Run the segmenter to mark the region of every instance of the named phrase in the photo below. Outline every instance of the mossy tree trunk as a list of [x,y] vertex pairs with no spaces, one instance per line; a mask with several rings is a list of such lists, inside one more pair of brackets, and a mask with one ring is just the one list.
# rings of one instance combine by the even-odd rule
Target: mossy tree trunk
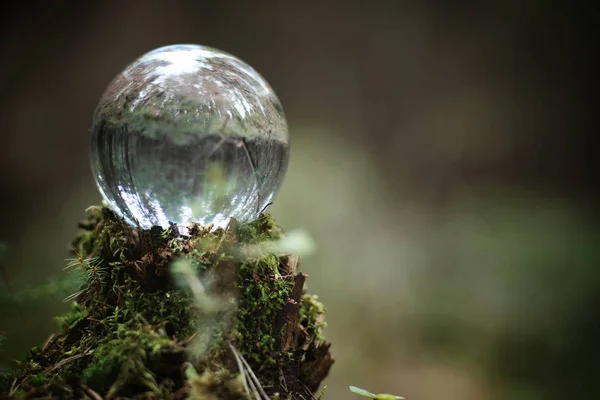
[[255,251],[263,243],[279,239],[283,234],[268,215],[262,214],[255,222],[248,224],[231,223],[227,229],[209,230],[196,225],[183,237],[176,228],[143,230],[132,229],[106,208],[93,206],[88,212],[89,218],[80,223],[81,232],[73,243],[76,255],[69,265],[73,278],[80,277],[83,284],[68,300],[73,301],[72,311],[58,318],[62,331],[52,335],[12,372],[0,377],[0,397],[37,398],[42,397],[104,399],[126,398],[195,399],[223,399],[270,398],[311,399],[333,363],[329,349],[321,334],[324,323],[324,306],[303,290],[306,276],[298,272],[298,257]]

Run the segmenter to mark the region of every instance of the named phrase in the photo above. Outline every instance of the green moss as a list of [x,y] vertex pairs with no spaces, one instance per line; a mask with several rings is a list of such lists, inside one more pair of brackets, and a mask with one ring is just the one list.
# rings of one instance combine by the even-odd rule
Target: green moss
[[103,392],[107,391],[106,397],[111,398],[123,388],[127,386],[139,387],[158,396],[162,395],[161,390],[149,366],[157,362],[164,348],[174,347],[173,341],[167,337],[162,329],[154,329],[150,326],[139,322],[132,321],[124,324],[118,324],[115,331],[96,348],[89,364],[83,371],[83,379],[85,383]]
[[280,336],[281,332],[274,332],[273,322],[283,307],[291,292],[293,282],[282,277],[278,267],[280,261],[276,256],[269,255],[256,260],[250,260],[243,263],[240,268],[237,285],[240,292],[240,307],[237,315],[238,321],[238,340],[241,344],[241,349],[251,363],[256,363],[259,369],[271,366],[276,361],[271,355],[275,349],[276,338]]
[[68,333],[69,329],[70,330],[85,319],[88,315],[88,310],[81,307],[79,303],[74,302],[69,312],[55,318],[60,331]]
[[40,374],[34,374],[29,377],[29,381],[32,386],[38,387],[43,385],[47,380],[47,377],[42,373],[38,373]]
[[[302,353],[282,352],[276,347],[284,329],[277,322],[290,298],[295,277],[286,270],[286,259],[268,254],[253,258],[241,257],[245,245],[279,238],[282,234],[272,218],[264,214],[252,224],[240,224],[233,220],[227,229],[210,230],[197,226],[191,227],[189,236],[180,236],[171,229],[140,230],[131,228],[105,207],[90,207],[87,221],[80,222],[81,232],[72,244],[78,255],[69,262],[71,273],[80,273],[85,281],[70,298],[74,301],[70,311],[56,318],[60,330],[39,349],[34,348],[25,361],[9,374],[0,375],[0,394],[7,393],[14,382],[17,397],[32,398],[49,394],[63,398],[81,398],[89,395],[85,390],[92,390],[106,398],[172,398],[174,391],[184,391],[192,398],[204,399],[202,393],[220,394],[225,398],[240,398],[240,372],[228,345],[232,342],[260,378],[263,385],[283,394],[293,389],[293,377],[282,369],[282,365],[296,365],[303,358]],[[235,300],[235,316],[231,318],[226,312],[209,313],[174,271],[176,260],[186,260],[201,282],[210,282],[205,295],[227,302]],[[299,326],[307,331],[302,340],[315,344],[314,339],[306,339],[309,335],[321,337],[323,307],[314,297],[304,296],[301,301]],[[191,345],[202,332],[209,332],[213,338],[202,358],[192,357]],[[187,363],[192,367],[182,375],[182,366]],[[290,381],[282,387],[282,379]]]
[[268,240],[280,239],[282,233],[281,229],[276,224],[273,218],[267,214],[261,214],[257,220],[248,224],[240,224],[236,222],[232,223],[232,228],[238,237],[238,240],[243,243],[256,243]]
[[299,323],[309,332],[315,335],[318,340],[323,340],[322,330],[327,326],[324,317],[326,310],[325,306],[320,302],[318,300],[318,295],[304,294],[301,299],[300,306],[300,316]]

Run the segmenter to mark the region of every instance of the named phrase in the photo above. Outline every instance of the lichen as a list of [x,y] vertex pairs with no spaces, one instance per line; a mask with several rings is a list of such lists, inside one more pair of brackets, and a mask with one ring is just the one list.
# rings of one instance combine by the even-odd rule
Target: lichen
[[[269,397],[292,398],[307,387],[315,391],[333,362],[322,336],[324,308],[313,296],[294,294],[303,292],[304,275],[297,274],[290,258],[268,254],[244,256],[244,246],[280,238],[284,234],[269,215],[263,214],[253,223],[241,224],[233,220],[226,230],[192,225],[187,236],[180,236],[176,228],[143,230],[131,228],[106,207],[90,207],[87,220],[78,223],[81,231],[73,243],[74,257],[69,261],[67,274],[80,274],[83,280],[78,290],[67,298],[73,303],[70,311],[56,318],[59,330],[40,347],[31,349],[29,356],[10,373],[0,374],[0,393],[16,398],[51,396],[63,398],[148,398],[239,399],[248,397],[242,383],[245,370],[253,370]],[[207,295],[235,306],[233,317],[225,311],[208,315],[206,305],[199,304],[195,295],[175,271],[179,259],[189,263],[195,276],[205,283]],[[196,340],[206,331],[211,331],[212,339],[200,358],[197,353]],[[240,356],[248,365],[240,368]]]

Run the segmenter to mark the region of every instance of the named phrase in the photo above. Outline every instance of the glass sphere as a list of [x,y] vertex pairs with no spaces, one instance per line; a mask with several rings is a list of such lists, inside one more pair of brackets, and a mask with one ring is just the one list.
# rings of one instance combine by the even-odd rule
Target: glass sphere
[[156,226],[167,227],[174,223],[181,227],[194,223],[224,228],[232,217],[242,221],[252,220],[271,202],[285,175],[289,154],[288,130],[282,106],[268,83],[248,64],[227,53],[200,45],[172,45],[149,52],[131,64],[111,82],[96,108],[91,131],[91,163],[99,190],[110,207],[129,224],[146,229]]

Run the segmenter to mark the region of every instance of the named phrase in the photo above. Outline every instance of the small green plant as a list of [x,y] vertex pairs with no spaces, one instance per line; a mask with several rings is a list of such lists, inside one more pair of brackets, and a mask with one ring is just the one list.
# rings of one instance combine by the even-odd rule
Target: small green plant
[[354,386],[350,386],[349,388],[351,392],[366,397],[376,400],[399,400],[404,399],[404,397],[388,394],[374,394],[364,389],[359,388]]
[[87,297],[93,297],[94,294],[102,290],[108,278],[108,269],[102,266],[102,259],[99,257],[94,257],[84,258],[77,249],[73,248],[72,251],[78,257],[67,259],[68,262],[64,270],[70,271],[74,270],[81,274],[78,278],[82,283],[77,291],[68,296],[64,300],[64,302],[69,302],[76,299],[81,300]]

